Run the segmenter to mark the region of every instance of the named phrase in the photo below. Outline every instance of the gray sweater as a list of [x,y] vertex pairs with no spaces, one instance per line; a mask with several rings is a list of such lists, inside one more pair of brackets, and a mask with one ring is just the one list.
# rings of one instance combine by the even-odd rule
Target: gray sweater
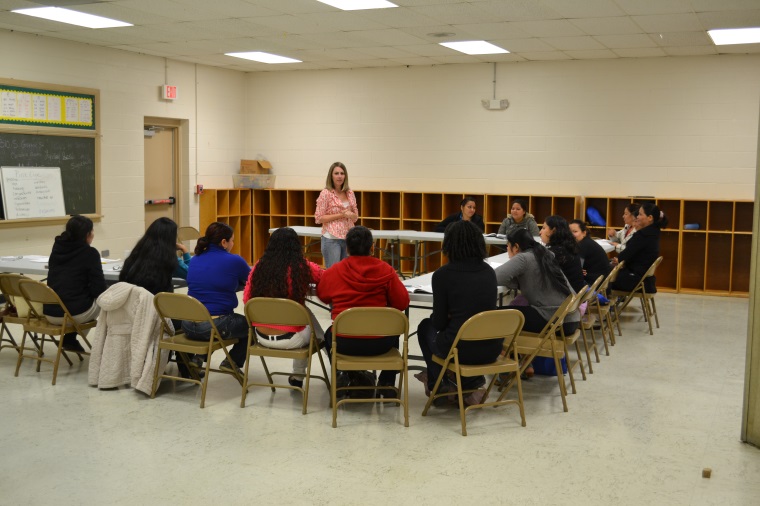
[[539,235],[539,229],[536,221],[533,215],[528,212],[520,223],[516,223],[511,215],[504,219],[498,231],[498,234],[503,235],[507,235],[514,230],[521,228],[525,229],[534,237]]
[[[498,285],[510,288],[519,289],[521,293],[542,317],[548,321],[567,297],[556,289],[546,280],[545,286],[541,286],[541,272],[535,255],[530,250],[513,256],[510,260],[495,269]],[[578,311],[577,311],[565,317],[565,322],[577,322],[581,319]],[[565,278],[568,290],[573,291]]]

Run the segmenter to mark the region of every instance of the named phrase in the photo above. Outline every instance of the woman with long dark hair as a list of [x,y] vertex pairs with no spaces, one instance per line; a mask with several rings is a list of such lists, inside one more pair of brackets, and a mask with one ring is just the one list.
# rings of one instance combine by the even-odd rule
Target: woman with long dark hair
[[522,199],[514,199],[511,206],[509,215],[503,221],[498,230],[498,235],[507,235],[514,230],[521,228],[526,229],[533,236],[539,236],[539,230],[534,216],[528,212],[528,206],[526,201]]
[[177,224],[169,218],[163,217],[154,221],[148,228],[142,238],[140,238],[125,261],[119,276],[119,281],[126,282],[146,289],[154,295],[160,292],[173,292],[172,276],[178,266],[177,247]]
[[[295,231],[290,228],[280,228],[271,235],[264,254],[253,267],[245,287],[243,298],[244,303],[255,297],[285,298],[293,300],[303,305],[311,284],[319,284],[323,271],[319,266],[304,257],[302,246]],[[324,332],[314,316],[309,309],[312,326],[294,326],[281,325],[259,326],[252,322],[255,329],[254,333],[259,344],[266,347],[278,349],[291,349],[304,347],[308,345],[313,327],[318,340],[324,340]],[[307,364],[306,359],[294,360],[293,373],[288,380],[292,386],[302,386]]]
[[543,242],[554,255],[561,269],[574,291],[577,292],[586,285],[583,275],[580,257],[578,254],[578,245],[573,235],[570,230],[567,222],[562,216],[556,215],[551,215],[545,219],[545,223],[540,231],[540,236]]
[[[100,309],[96,302],[97,297],[106,290],[106,286],[99,252],[91,244],[94,238],[93,222],[85,216],[75,215],[68,220],[65,231],[61,235],[56,237],[48,262],[49,266],[47,283],[58,295],[76,321],[82,323],[93,320],[98,316]],[[58,305],[44,305],[43,312],[50,323],[62,324],[64,314]],[[62,346],[65,351],[84,352],[84,348],[76,339],[76,332],[64,334]]]
[[[481,230],[473,223],[466,221],[457,221],[450,224],[445,230],[442,250],[448,258],[448,263],[435,271],[432,277],[433,299],[433,311],[431,317],[421,321],[417,330],[421,350],[427,365],[427,373],[415,376],[425,383],[426,393],[433,389],[442,367],[432,360],[433,355],[443,358],[447,356],[461,326],[471,317],[481,312],[496,309],[497,284],[494,272],[490,265],[483,261],[486,256],[486,246]],[[458,344],[459,361],[464,364],[481,364],[493,362],[501,352],[503,338]],[[477,389],[486,382],[483,376],[462,378],[463,389]],[[478,404],[484,392],[476,391],[466,397],[466,404]],[[457,390],[448,378],[442,386],[441,392]],[[439,404],[446,398],[439,398]]]
[[569,223],[570,230],[578,244],[579,255],[582,261],[583,276],[587,285],[592,285],[600,275],[605,277],[611,272],[611,267],[609,259],[606,253],[602,247],[588,235],[588,229],[585,223],[581,220],[576,219]]
[[482,216],[476,213],[477,208],[475,198],[468,196],[463,199],[460,204],[460,211],[452,214],[448,216],[435,227],[435,232],[445,232],[445,230],[449,224],[459,221],[470,221],[480,229],[481,234],[485,231],[485,225]]
[[[226,358],[219,366],[222,370],[240,372],[240,368],[246,363],[248,326],[245,316],[234,312],[238,304],[236,292],[244,286],[250,273],[250,268],[243,258],[230,252],[234,246],[234,230],[228,225],[221,222],[214,222],[208,226],[203,237],[199,238],[196,244],[195,255],[189,267],[187,276],[188,294],[201,302],[207,308],[223,338],[236,338],[240,340],[228,352],[234,363],[230,364]],[[182,327],[189,340],[209,341],[211,328],[207,322],[198,322],[182,321]]]
[[[617,257],[612,260],[615,265],[621,261],[625,262],[612,286],[614,290],[628,291],[632,290],[649,268],[660,255],[660,241],[661,229],[667,226],[668,220],[665,214],[653,202],[646,202],[641,205],[635,224],[636,232],[627,243],[626,247]],[[656,287],[655,276],[646,279],[644,288],[647,293],[656,293]]]

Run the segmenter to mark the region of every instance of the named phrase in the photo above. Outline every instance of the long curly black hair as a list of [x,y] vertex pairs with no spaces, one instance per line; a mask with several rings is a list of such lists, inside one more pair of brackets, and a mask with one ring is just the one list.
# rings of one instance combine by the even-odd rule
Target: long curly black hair
[[271,235],[265,251],[255,267],[247,294],[247,298],[260,297],[287,298],[303,304],[311,281],[311,269],[303,254],[302,247],[294,230],[290,228],[280,228]]
[[546,218],[545,223],[553,232],[550,237],[548,247],[554,254],[558,262],[561,266],[570,261],[578,252],[577,242],[571,232],[568,223],[562,216],[557,215],[553,215]]
[[163,217],[157,219],[149,226],[144,235],[137,243],[126,260],[120,273],[119,280],[144,288],[154,294],[159,292],[172,290],[172,274],[178,264],[176,252],[177,230],[177,224],[169,218]]

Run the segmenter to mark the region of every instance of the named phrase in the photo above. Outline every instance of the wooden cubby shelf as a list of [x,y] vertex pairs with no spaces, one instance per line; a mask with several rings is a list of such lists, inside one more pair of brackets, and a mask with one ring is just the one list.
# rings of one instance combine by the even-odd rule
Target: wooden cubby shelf
[[[669,223],[661,235],[661,250],[664,260],[657,272],[657,287],[663,291],[748,296],[752,238],[753,201],[731,201],[655,199],[658,206],[667,214]],[[431,231],[448,215],[458,211],[461,200],[467,195],[475,198],[478,211],[484,218],[487,233],[496,232],[516,198],[528,202],[528,209],[540,226],[548,215],[557,214],[569,220],[577,218],[585,219],[588,206],[594,206],[606,220],[606,226],[590,226],[593,236],[606,238],[606,228],[622,228],[624,208],[635,199],[628,197],[593,197],[525,195],[368,191],[355,191],[360,217],[358,223],[372,229],[381,230],[401,229]],[[270,228],[286,226],[316,226],[313,212],[320,190],[276,189],[210,189],[203,192],[200,201],[200,222],[202,231],[213,221],[222,221],[231,225],[236,233],[235,251],[252,264],[263,254],[268,241]],[[439,251],[427,258],[429,272],[447,261]],[[402,244],[400,250],[401,257],[413,257],[413,245]],[[317,242],[308,252],[318,264],[322,261]],[[412,271],[412,260],[402,260],[401,267],[404,272]],[[441,246],[432,243],[425,245],[432,252]],[[310,238],[300,238],[304,246],[314,241]],[[696,224],[699,228],[686,230],[686,224]],[[381,240],[380,248],[389,246]]]

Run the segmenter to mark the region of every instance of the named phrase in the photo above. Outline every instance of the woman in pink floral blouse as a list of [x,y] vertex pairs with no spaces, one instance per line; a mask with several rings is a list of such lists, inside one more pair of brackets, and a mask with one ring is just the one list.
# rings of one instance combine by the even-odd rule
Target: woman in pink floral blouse
[[321,192],[316,202],[315,222],[322,225],[321,249],[324,260],[325,266],[327,268],[347,257],[345,238],[349,229],[353,227],[358,217],[358,209],[354,193],[349,187],[347,170],[344,164],[340,162],[336,162],[331,165],[327,175],[325,188]]

